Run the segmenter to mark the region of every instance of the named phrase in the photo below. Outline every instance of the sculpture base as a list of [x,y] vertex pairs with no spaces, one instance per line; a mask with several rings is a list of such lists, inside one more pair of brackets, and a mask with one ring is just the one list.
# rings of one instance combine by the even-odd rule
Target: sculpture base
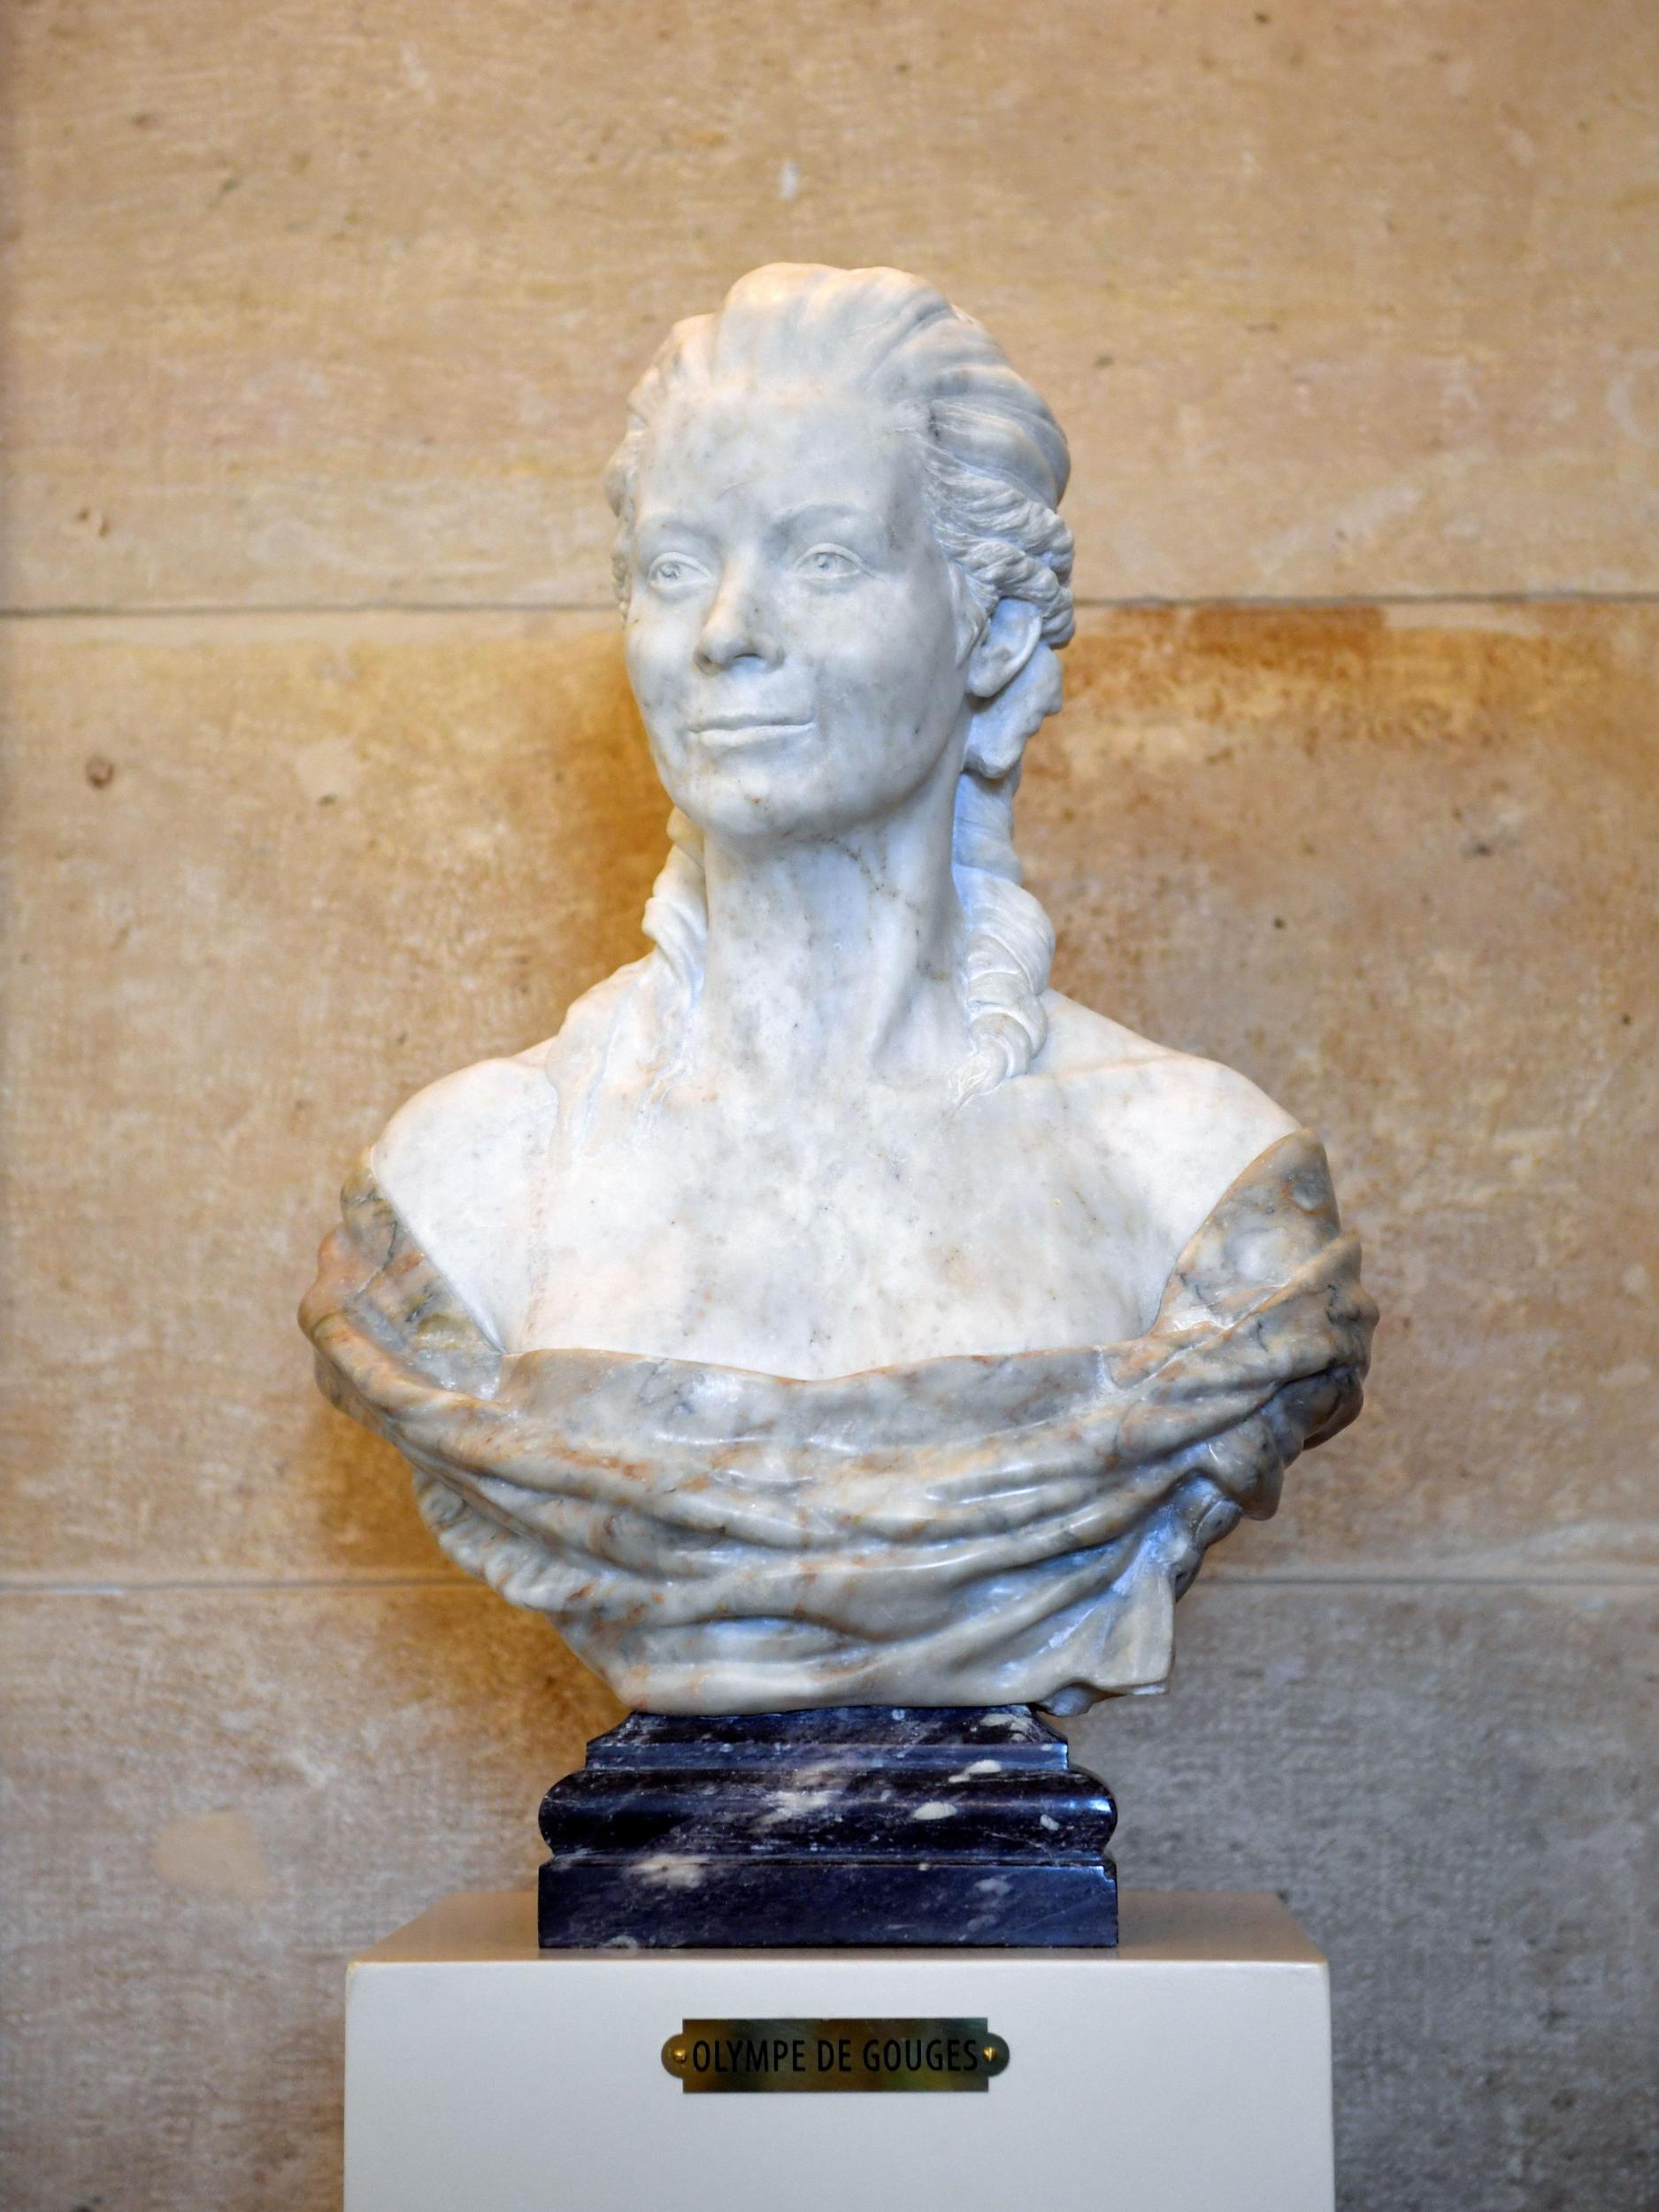
[[[1332,2212],[1333,2185],[1328,1983],[1324,1960],[1273,1898],[1127,1892],[1120,1950],[540,1953],[529,1893],[455,1896],[352,1964],[346,2024],[345,2212]],[[905,2024],[983,2016],[1010,2057],[981,2094],[693,2094],[663,2063],[663,2046],[687,2021],[878,2020]]]
[[554,1786],[541,1808],[541,1829],[553,1855],[541,1870],[539,1925],[541,1948],[738,1948],[913,1946],[1108,1948],[1118,1943],[1116,1870],[1104,1851],[1117,1818],[1110,1794],[1094,1777],[1070,1766],[1065,1740],[1026,1706],[983,1709],[850,1707],[735,1717],[637,1715],[589,1745],[585,1769]]

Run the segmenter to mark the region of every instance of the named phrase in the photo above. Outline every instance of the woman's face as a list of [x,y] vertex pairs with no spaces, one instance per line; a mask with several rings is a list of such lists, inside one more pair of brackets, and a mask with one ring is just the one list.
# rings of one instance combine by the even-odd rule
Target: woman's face
[[918,453],[891,411],[857,395],[822,386],[740,385],[710,387],[671,402],[648,444],[638,484],[626,642],[629,672],[664,784],[676,804],[704,831],[726,837],[833,835],[890,812],[936,772],[956,776],[965,728],[965,655],[949,565],[929,529]]

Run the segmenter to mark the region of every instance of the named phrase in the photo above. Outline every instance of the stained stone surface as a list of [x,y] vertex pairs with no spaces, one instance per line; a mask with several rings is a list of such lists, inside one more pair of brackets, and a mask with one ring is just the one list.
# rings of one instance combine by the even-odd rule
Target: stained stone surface
[[8,365],[4,397],[13,603],[88,607],[605,601],[607,532],[590,490],[613,436],[612,402],[655,334],[764,259],[889,260],[924,271],[1019,348],[1074,436],[1085,592],[1167,596],[1651,589],[1659,582],[1659,265],[1651,159],[1659,87],[1653,12],[1629,0],[1277,0],[1223,9],[1204,0],[1059,0],[1015,16],[1001,0],[861,0],[845,8],[665,4],[626,40],[603,6],[562,5],[555,27],[515,0],[390,0],[357,18],[326,0],[288,0],[278,14],[205,0],[46,1],[11,12]]
[[1109,1792],[1092,1776],[1069,1765],[1064,1739],[1025,1706],[965,1709],[822,1708],[796,1713],[680,1718],[639,1713],[588,1746],[584,1768],[548,1792],[539,1823],[551,1855],[540,1872],[540,1939],[543,1948],[692,1948],[877,1946],[1111,1947],[1117,1941],[1117,1876],[1105,1852],[1117,1816]]
[[1364,1423],[1299,1465],[1295,1513],[1240,1529],[1188,1600],[1172,1697],[1105,1713],[1081,1748],[1122,1793],[1130,1880],[1283,1888],[1333,1960],[1344,2212],[1620,2212],[1656,2200],[1647,1826],[1658,1279],[1654,956],[1659,620],[1646,601],[1517,605],[1515,592],[1650,593],[1655,578],[1655,21],[1624,0],[1441,0],[1005,5],[674,9],[626,42],[603,7],[563,12],[556,69],[524,64],[547,20],[506,3],[229,10],[218,0],[41,0],[5,20],[6,542],[11,603],[110,612],[0,623],[6,741],[4,1493],[7,1969],[0,1982],[4,2197],[20,2212],[324,2212],[337,2205],[341,1963],[449,1889],[532,1883],[537,1793],[618,1710],[525,1616],[438,1564],[396,1455],[308,1395],[288,1316],[357,1136],[443,1071],[551,1035],[576,994],[634,956],[663,826],[611,626],[605,516],[591,495],[622,382],[664,321],[768,255],[895,259],[928,272],[1015,346],[1069,426],[1084,595],[1402,595],[1413,603],[1090,611],[1068,656],[1068,713],[1029,754],[1020,831],[1068,995],[1235,1068],[1321,1129],[1387,1315]]
[[[357,1138],[442,1069],[549,1035],[572,995],[639,952],[638,918],[664,853],[661,800],[629,702],[611,617],[411,617],[17,624],[0,631],[11,750],[6,1155],[11,1171],[3,1547],[12,1575],[55,1584],[430,1574],[434,1555],[396,1458],[303,1390],[305,1349],[288,1324]],[[1300,1463],[1295,1513],[1235,1532],[1219,1572],[1616,1577],[1659,1570],[1651,1440],[1659,1413],[1659,1191],[1629,1171],[1659,1144],[1652,851],[1659,842],[1659,614],[1650,608],[1435,609],[1087,615],[1069,655],[1070,704],[1029,751],[1019,818],[1033,880],[1056,918],[1056,980],[1072,995],[1243,1071],[1322,1129],[1387,1312],[1364,1424]],[[188,1453],[168,1394],[192,1378]]]

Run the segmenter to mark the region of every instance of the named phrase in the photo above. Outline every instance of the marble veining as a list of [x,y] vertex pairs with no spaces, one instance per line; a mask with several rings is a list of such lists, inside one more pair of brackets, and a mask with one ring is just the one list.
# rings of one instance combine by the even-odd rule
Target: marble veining
[[638,1713],[588,1746],[586,1765],[547,1793],[539,1821],[551,1855],[540,1872],[538,1931],[542,1948],[894,1945],[1114,1947],[1118,1935],[1116,1870],[1106,1852],[1117,1819],[1111,1795],[1097,1778],[1071,1765],[1064,1740],[1026,1709],[914,1709],[862,1707],[759,1716],[672,1719]]
[[1271,1511],[1284,1465],[1354,1415],[1372,1317],[1317,1141],[1239,1074],[1149,1042],[1051,989],[1052,926],[1022,879],[1012,830],[1025,748],[1062,702],[1059,657],[1072,630],[1066,442],[1050,411],[980,326],[900,272],[777,266],[745,277],[714,313],[678,325],[638,388],[608,478],[629,673],[671,808],[671,851],[644,918],[653,950],[577,1002],[554,1040],[434,1083],[396,1113],[357,1172],[305,1311],[326,1389],[403,1449],[439,1540],[514,1600],[541,1608],[631,1703],[665,1712],[1034,1701],[1066,1710],[1109,1690],[1156,1688],[1169,1670],[1172,1601],[1240,1513]]
[[1339,1227],[1322,1148],[1300,1131],[1273,1146],[1237,1180],[1180,1256],[1151,1330],[1116,1346],[928,1360],[813,1382],[641,1355],[554,1349],[505,1354],[485,1335],[413,1240],[365,1165],[353,1184],[304,1311],[326,1392],[396,1443],[413,1465],[422,1511],[450,1554],[515,1601],[551,1613],[573,1647],[629,1703],[657,1712],[775,1712],[810,1705],[1034,1703],[1067,1712],[1105,1693],[1157,1688],[1171,1667],[1173,1605],[1208,1547],[1247,1514],[1271,1513],[1287,1462],[1354,1417],[1374,1313],[1358,1279],[1357,1240]]

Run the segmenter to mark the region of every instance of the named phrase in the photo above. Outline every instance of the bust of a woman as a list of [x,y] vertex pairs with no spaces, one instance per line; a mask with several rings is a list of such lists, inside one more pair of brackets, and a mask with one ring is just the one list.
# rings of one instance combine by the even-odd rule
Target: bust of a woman
[[775,267],[740,282],[717,314],[680,326],[634,396],[630,429],[610,473],[629,672],[673,816],[674,851],[645,918],[658,949],[580,1000],[554,1041],[436,1083],[397,1114],[372,1156],[382,1188],[481,1325],[506,1350],[576,1347],[698,1359],[788,1377],[823,1378],[949,1353],[997,1354],[1131,1337],[1149,1322],[1177,1254],[1240,1169],[1294,1124],[1240,1076],[1151,1044],[1048,988],[1051,927],[1020,881],[1011,829],[1024,747],[1061,697],[1056,653],[1071,634],[1071,536],[1056,513],[1069,465],[1059,426],[985,333],[926,286],[895,273]]
[[[1021,1665],[980,1674],[991,1694],[1061,1701],[1161,1679],[1157,1653],[1134,1652],[1128,1682],[1055,1653],[1073,1581],[1095,1614],[1177,1493],[1188,1501],[1155,1545],[1166,1602],[1240,1509],[1269,1509],[1283,1459],[1352,1415],[1370,1319],[1313,1140],[1240,1075],[1150,1042],[1048,988],[1052,927],[1021,879],[1011,833],[1024,748],[1060,702],[1059,652],[1071,634],[1071,539],[1057,511],[1070,465],[1058,424],[985,331],[925,284],[894,271],[773,266],[743,279],[715,313],[679,324],[633,396],[627,433],[608,472],[629,674],[672,809],[672,850],[644,918],[655,950],[579,999],[554,1040],[440,1080],[394,1116],[356,1189],[376,1225],[365,1259],[419,1276],[425,1340],[381,1282],[311,1302],[330,1388],[410,1453],[439,1533],[511,1594],[544,1606],[638,1703],[968,1702],[981,1676],[890,1665],[926,1586],[944,1632],[984,1609],[974,1578],[1032,1569],[1029,1454],[987,1448],[1032,1420],[1066,1427],[1064,1528],[1040,1544],[1052,1601],[1020,1629]],[[1078,1509],[1124,1456],[1123,1425],[1206,1317],[1225,1334],[1314,1260],[1320,1282],[1266,1391],[1241,1389],[1236,1343],[1196,1424],[1157,1439],[1167,1476],[1106,1524]],[[500,1457],[410,1422],[341,1353],[354,1332],[444,1398],[492,1406]],[[961,1518],[940,1453],[973,1459],[980,1517],[951,1571],[940,1549]],[[1218,1479],[1217,1408],[1227,1435],[1256,1423],[1244,1487]],[[516,1390],[549,1423],[535,1467],[509,1463],[527,1432],[504,1412]],[[573,1519],[547,1503],[597,1457],[608,1470]],[[1110,1451],[1077,1442],[1106,1393],[1117,1403]],[[598,1556],[618,1578],[597,1605],[580,1586]],[[724,1494],[730,1510],[686,1519],[686,1502]],[[1327,1335],[1311,1356],[1304,1339],[1323,1298]],[[774,1583],[780,1546],[797,1570],[787,1594]],[[708,1601],[684,1610],[687,1573]]]

